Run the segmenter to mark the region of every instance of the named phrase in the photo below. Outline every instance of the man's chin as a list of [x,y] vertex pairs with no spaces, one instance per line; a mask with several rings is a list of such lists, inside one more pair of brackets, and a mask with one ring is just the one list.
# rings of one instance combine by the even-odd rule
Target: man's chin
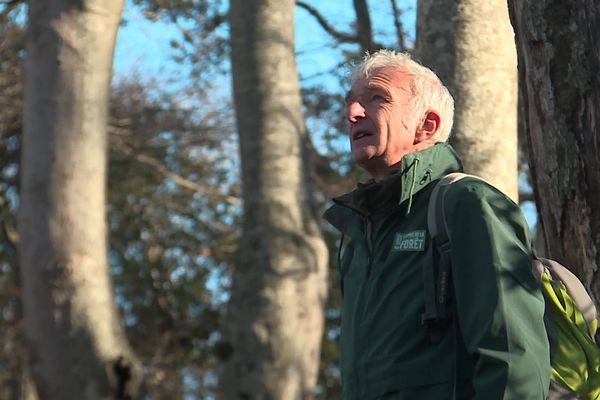
[[356,164],[362,167],[365,163],[366,164],[370,163],[376,156],[375,152],[368,148],[361,148],[357,149],[353,149],[352,154],[353,159]]

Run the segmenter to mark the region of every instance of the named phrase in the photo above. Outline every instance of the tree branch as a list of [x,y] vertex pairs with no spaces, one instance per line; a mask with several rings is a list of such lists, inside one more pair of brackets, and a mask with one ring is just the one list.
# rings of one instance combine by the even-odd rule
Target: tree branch
[[242,201],[238,198],[233,196],[221,194],[216,191],[208,189],[179,175],[174,173],[167,168],[159,161],[143,154],[137,154],[133,157],[139,162],[151,166],[159,173],[175,182],[176,184],[209,197],[220,199],[234,205],[240,205]]
[[352,35],[342,32],[338,31],[332,27],[322,15],[313,7],[303,1],[296,1],[296,5],[301,8],[305,9],[308,13],[314,17],[322,28],[329,34],[337,40],[344,43],[358,43],[359,39],[357,35]]
[[[206,188],[186,178],[171,171],[162,163],[158,160],[144,154],[133,154],[133,150],[123,143],[118,144],[120,145],[111,145],[112,148],[128,156],[130,155],[137,161],[151,167],[165,177],[171,180],[178,185],[188,189],[202,194],[209,197],[221,200],[233,205],[240,205],[241,201],[238,197],[222,194],[217,191]],[[115,127],[117,126],[111,125],[111,133],[118,135],[123,133],[126,129]]]
[[406,51],[405,35],[404,32],[401,20],[401,15],[402,13],[397,6],[396,0],[390,0],[392,8],[393,17],[397,35],[398,44],[400,51]]
[[374,41],[370,14],[366,0],[353,0],[353,4],[356,16],[357,32],[357,41],[364,52],[372,53],[385,47],[382,44]]
[[358,40],[363,50],[371,53],[377,50],[374,45],[373,39],[371,19],[366,0],[353,0],[353,5],[355,10],[357,26],[357,32]]

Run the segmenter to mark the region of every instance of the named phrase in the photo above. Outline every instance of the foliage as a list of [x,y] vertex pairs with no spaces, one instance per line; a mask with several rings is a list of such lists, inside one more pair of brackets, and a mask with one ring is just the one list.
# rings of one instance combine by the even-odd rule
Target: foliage
[[236,232],[234,228],[238,212],[236,193],[235,173],[231,169],[235,162],[228,156],[231,131],[231,118],[221,110],[211,110],[208,103],[183,107],[186,100],[131,82],[121,82],[114,91],[110,140],[109,197],[110,257],[119,304],[123,307],[129,337],[137,353],[152,370],[147,389],[160,398],[182,386],[182,379],[173,379],[173,373],[180,374],[186,368],[194,365],[206,370],[211,364],[211,349],[218,325],[220,301],[216,294],[207,289],[209,277],[217,278],[231,258],[235,247]]
[[227,72],[227,66],[225,62],[229,50],[226,24],[227,2],[223,0],[132,0],[133,4],[141,9],[144,15],[149,19],[154,21],[159,20],[175,25],[181,33],[180,37],[171,40],[171,45],[176,52],[173,61],[190,68],[190,75],[187,79],[197,92],[205,92],[214,86],[214,81],[220,81],[220,77]]
[[20,146],[20,134],[22,125],[21,112],[23,106],[22,99],[24,73],[23,68],[24,33],[23,28],[8,20],[0,25],[0,198],[0,338],[0,398],[6,398],[18,392],[20,383],[19,373],[22,369],[23,351],[23,325],[19,299],[19,287],[17,265],[17,249],[18,235],[16,229],[16,212],[18,205],[18,169]]

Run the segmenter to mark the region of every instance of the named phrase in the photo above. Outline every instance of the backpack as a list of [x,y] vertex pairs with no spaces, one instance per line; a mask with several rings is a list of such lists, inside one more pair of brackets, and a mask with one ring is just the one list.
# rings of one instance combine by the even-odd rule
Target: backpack
[[[540,285],[546,304],[544,319],[551,349],[551,364],[552,370],[551,385],[548,399],[573,399],[600,400],[600,348],[595,338],[598,326],[598,318],[595,306],[580,280],[566,268],[556,261],[536,257],[532,264],[532,272]],[[427,219],[429,232],[432,242],[430,249],[432,262],[425,262],[424,271],[425,311],[423,315],[423,323],[428,329],[432,341],[439,341],[451,319],[449,301],[451,289],[451,245],[448,235],[448,229],[443,207],[445,194],[452,184],[466,177],[483,179],[462,173],[452,173],[442,178],[435,186],[429,200]]]

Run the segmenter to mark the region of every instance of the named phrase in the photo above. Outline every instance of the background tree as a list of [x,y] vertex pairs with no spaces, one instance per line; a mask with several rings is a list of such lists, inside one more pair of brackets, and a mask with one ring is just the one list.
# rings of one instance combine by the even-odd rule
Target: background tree
[[591,292],[597,304],[600,299],[600,207],[600,163],[598,147],[600,112],[600,79],[597,72],[600,68],[600,5],[594,2],[508,1],[517,42],[521,88],[523,94],[526,126],[529,140],[529,154],[536,199],[546,243],[546,254],[572,268]]
[[455,99],[457,90],[455,83],[456,48],[455,41],[456,21],[458,10],[458,0],[446,0],[441,7],[439,1],[431,0],[418,0],[417,7],[416,40],[413,54],[416,59],[433,70],[446,85]]
[[238,261],[233,272],[228,315],[225,367],[220,384],[225,398],[243,398],[302,399],[312,397],[317,377],[326,292],[327,251],[321,235],[306,166],[306,137],[294,51],[294,0],[233,0],[230,11],[233,86],[240,145],[244,209],[243,228]]
[[17,264],[17,252],[18,238],[16,220],[16,212],[18,205],[18,172],[23,101],[22,95],[24,76],[22,55],[25,47],[25,33],[22,27],[15,22],[12,16],[5,15],[0,21],[0,199],[0,315],[2,315],[0,329],[0,399],[13,399],[20,398],[23,391],[23,378],[26,365],[23,338],[22,306],[19,300],[20,292]]
[[[215,391],[210,377],[215,368],[212,343],[218,331],[219,309],[228,286],[219,284],[207,288],[209,279],[225,275],[226,265],[231,262],[237,236],[235,229],[239,207],[237,177],[231,173],[232,149],[227,147],[233,140],[233,117],[208,99],[191,100],[187,93],[166,93],[158,83],[142,82],[134,75],[128,79],[115,82],[111,103],[109,131],[108,221],[111,271],[129,339],[146,368],[145,395],[151,398],[177,398],[185,395],[206,398]],[[0,35],[0,104],[0,209],[2,225],[0,232],[0,316],[0,399],[22,399],[25,360],[16,250],[18,239],[16,232],[16,211],[18,203],[18,172],[22,125],[24,32],[12,19],[3,23]]]
[[30,350],[29,363],[39,397],[45,399],[86,398],[130,398],[135,396],[140,379],[140,367],[129,347],[118,316],[108,270],[105,215],[106,155],[106,134],[112,59],[122,2],[56,0],[52,1],[30,1],[29,6],[23,140],[19,224],[19,247],[26,335]]
[[456,100],[455,120],[451,141],[462,158],[466,172],[481,176],[508,194],[512,199],[517,200],[519,191],[518,179],[517,138],[517,83],[516,54],[513,32],[511,28],[505,0],[447,0],[443,2],[428,0],[419,0],[415,57],[434,70],[448,86]]
[[[222,95],[205,96],[190,84],[189,90],[167,91],[168,82],[143,81],[134,73],[126,80],[116,80],[110,108],[108,201],[110,264],[119,308],[123,314],[128,337],[144,365],[146,380],[141,398],[206,398],[214,393],[216,363],[212,347],[218,334],[219,312],[227,292],[226,268],[235,249],[237,217],[239,209],[237,174],[231,172],[236,163],[232,116]],[[23,8],[12,7],[10,12],[0,6],[3,22],[0,37],[0,155],[0,207],[2,227],[0,231],[0,310],[0,399],[23,399],[25,389],[23,328],[16,256],[16,210],[18,205],[19,155],[21,144],[23,91],[22,84],[24,48]]]

